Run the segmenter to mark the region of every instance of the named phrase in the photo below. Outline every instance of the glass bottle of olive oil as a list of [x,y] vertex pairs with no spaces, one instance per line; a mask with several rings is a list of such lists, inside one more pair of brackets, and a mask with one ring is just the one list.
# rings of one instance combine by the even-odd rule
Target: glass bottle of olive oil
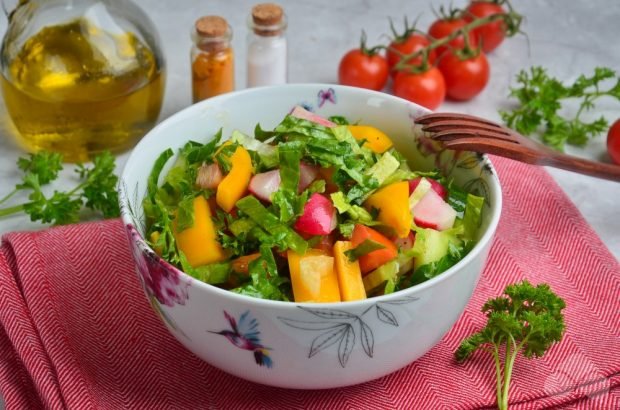
[[112,25],[113,30],[103,28],[90,19],[87,14],[65,23],[45,26],[26,40],[10,61],[3,68],[1,83],[7,110],[19,133],[18,142],[30,151],[48,150],[62,153],[66,161],[86,161],[94,154],[106,150],[118,152],[129,148],[155,124],[162,104],[164,81],[161,58],[135,34],[123,30],[117,25]]

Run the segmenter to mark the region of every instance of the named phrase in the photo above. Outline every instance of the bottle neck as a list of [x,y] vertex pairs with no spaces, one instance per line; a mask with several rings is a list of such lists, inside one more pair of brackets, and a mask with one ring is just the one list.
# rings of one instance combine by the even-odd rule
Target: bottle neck
[[229,27],[226,33],[222,36],[204,36],[199,33],[194,29],[191,34],[192,39],[196,47],[201,50],[207,52],[214,52],[223,51],[231,48],[232,35],[232,31],[230,27]]
[[254,35],[262,37],[280,37],[284,36],[287,28],[287,19],[285,13],[277,23],[270,25],[263,25],[256,22],[250,14],[248,21],[248,28],[252,31]]

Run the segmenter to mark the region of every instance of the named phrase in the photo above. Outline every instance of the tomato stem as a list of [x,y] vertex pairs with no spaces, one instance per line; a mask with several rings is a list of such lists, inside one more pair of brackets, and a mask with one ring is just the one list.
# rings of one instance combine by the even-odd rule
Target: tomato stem
[[370,48],[368,48],[366,43],[367,41],[367,36],[364,30],[362,30],[362,33],[360,41],[360,51],[365,55],[369,56],[373,56],[379,53],[379,51],[386,48],[385,46],[380,44]]
[[399,34],[394,25],[394,23],[391,17],[388,18],[389,20],[390,29],[392,33],[393,37],[393,42],[397,43],[401,43],[405,41],[413,34],[420,31],[416,27],[419,19],[419,15],[410,27],[407,16],[405,14],[403,23],[404,29],[403,33]]
[[[502,14],[496,14],[481,18],[477,18],[449,35],[439,39],[434,39],[428,46],[413,53],[406,55],[394,66],[394,70],[399,71],[407,68],[409,62],[414,59],[419,57],[430,51],[439,47],[448,45],[453,40],[461,36],[466,36],[469,31],[489,23],[502,20],[506,21],[510,16]],[[468,41],[465,41],[466,47],[469,47]]]

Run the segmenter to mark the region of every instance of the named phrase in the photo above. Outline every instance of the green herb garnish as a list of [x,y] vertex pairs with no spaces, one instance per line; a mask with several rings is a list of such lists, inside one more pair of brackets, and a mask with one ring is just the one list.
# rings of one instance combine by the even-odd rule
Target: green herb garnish
[[[578,146],[583,146],[591,139],[606,130],[608,126],[606,119],[602,116],[591,122],[584,121],[580,116],[586,111],[593,109],[595,100],[605,96],[612,97],[620,102],[620,78],[613,69],[597,67],[591,76],[580,75],[573,84],[565,84],[549,75],[544,67],[536,66],[527,71],[521,70],[517,76],[518,87],[510,88],[510,95],[518,100],[519,106],[511,111],[500,111],[501,116],[508,126],[527,136],[533,135],[539,131],[542,141],[546,144],[558,150],[563,150],[565,143]],[[568,100],[576,100],[580,106],[572,118],[562,115],[561,110]],[[616,82],[611,87],[603,88],[604,81],[612,81]]]
[[483,305],[482,310],[488,318],[487,324],[483,329],[464,340],[455,353],[456,360],[462,362],[470,358],[475,351],[480,350],[488,352],[493,356],[495,362],[497,403],[500,410],[508,409],[509,389],[513,367],[518,353],[522,352],[525,358],[542,357],[552,344],[560,341],[564,333],[565,325],[562,311],[565,307],[565,302],[551,290],[547,284],[540,284],[535,287],[525,280],[519,283],[507,286],[504,291],[505,296],[490,299]]
[[116,189],[118,178],[114,173],[115,167],[115,158],[107,151],[95,157],[92,166],[81,164],[76,164],[75,171],[79,178],[79,182],[73,189],[66,191],[60,191],[54,190],[51,195],[45,195],[43,187],[58,179],[58,174],[62,169],[62,155],[54,153],[41,152],[35,154],[31,154],[26,158],[19,158],[17,163],[19,168],[24,172],[21,183],[17,184],[13,190],[0,199],[0,205],[4,205],[16,194],[21,191],[29,192],[28,201],[24,203],[10,206],[0,209],[0,217],[6,216],[23,212],[29,215],[31,220],[58,225],[79,222],[83,208],[88,208],[104,218],[119,217],[118,197]]

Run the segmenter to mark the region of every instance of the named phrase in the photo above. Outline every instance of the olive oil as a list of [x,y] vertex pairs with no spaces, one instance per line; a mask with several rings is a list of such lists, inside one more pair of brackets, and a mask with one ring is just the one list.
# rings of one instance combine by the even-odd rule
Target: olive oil
[[83,17],[68,23],[46,27],[27,40],[15,58],[10,62],[1,79],[3,93],[8,111],[19,133],[18,141],[30,151],[48,150],[62,153],[66,161],[85,161],[94,154],[106,150],[117,152],[129,148],[154,125],[159,114],[163,97],[164,81],[160,63],[150,49],[133,34],[124,32],[118,28],[113,32],[102,30]]

